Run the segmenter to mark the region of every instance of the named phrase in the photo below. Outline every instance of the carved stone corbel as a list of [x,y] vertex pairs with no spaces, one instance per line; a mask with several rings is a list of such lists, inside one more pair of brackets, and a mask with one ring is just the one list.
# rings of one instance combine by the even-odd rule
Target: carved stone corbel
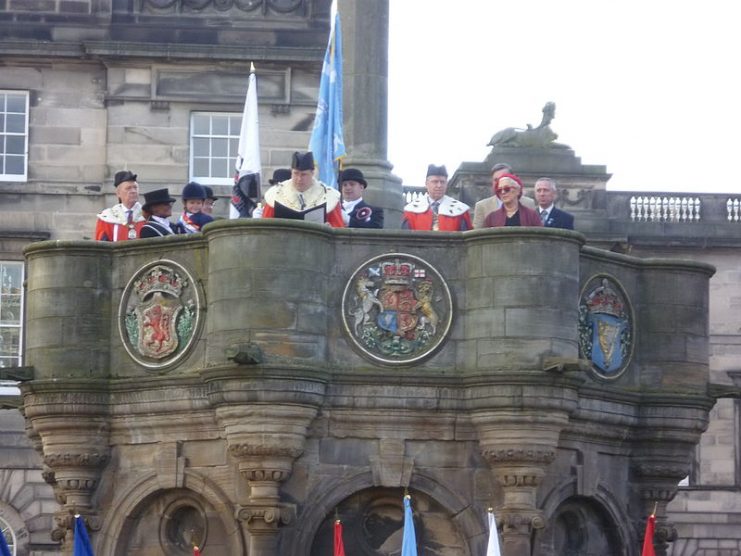
[[33,433],[29,435],[42,456],[44,465],[43,478],[53,487],[56,500],[63,507],[55,513],[55,527],[52,533],[52,540],[68,543],[71,536],[66,533],[74,527],[74,514],[81,514],[92,532],[99,530],[101,525],[93,500],[102,472],[109,460],[108,392],[104,384],[95,380],[68,379],[62,387],[57,381],[34,381],[23,384],[24,412]]

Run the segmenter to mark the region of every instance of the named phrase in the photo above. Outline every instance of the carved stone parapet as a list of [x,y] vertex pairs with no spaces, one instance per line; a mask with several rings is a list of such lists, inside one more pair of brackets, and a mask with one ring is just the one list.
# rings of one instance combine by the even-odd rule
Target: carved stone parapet
[[303,452],[303,448],[288,446],[269,446],[235,442],[229,444],[228,449],[230,454],[237,459],[256,457],[260,458],[265,456],[282,457],[294,459],[300,456]]
[[548,465],[555,459],[556,451],[554,447],[540,447],[534,448],[512,447],[506,447],[502,448],[482,448],[481,453],[485,460],[491,465],[505,465],[514,463],[531,464],[541,464]]
[[79,452],[53,453],[46,452],[44,455],[44,463],[51,468],[70,467],[88,467],[97,468],[105,466],[109,459],[109,454],[94,452],[95,453]]
[[647,461],[634,461],[631,467],[637,476],[644,478],[660,479],[664,481],[681,480],[689,474],[690,469],[690,465],[689,461],[682,462],[670,461],[659,462],[655,461]]

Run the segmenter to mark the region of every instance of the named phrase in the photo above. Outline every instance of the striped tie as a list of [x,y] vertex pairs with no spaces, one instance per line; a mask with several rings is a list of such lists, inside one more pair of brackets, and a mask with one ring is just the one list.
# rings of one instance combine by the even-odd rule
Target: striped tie
[[438,214],[440,202],[436,201],[431,204],[432,212],[432,231],[439,231],[439,223]]

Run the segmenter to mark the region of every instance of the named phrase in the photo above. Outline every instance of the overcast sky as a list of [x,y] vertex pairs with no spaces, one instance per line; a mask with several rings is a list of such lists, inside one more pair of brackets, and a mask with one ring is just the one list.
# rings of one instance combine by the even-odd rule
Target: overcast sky
[[488,141],[495,132],[505,128],[540,124],[542,107],[548,100],[556,103],[556,116],[550,127],[559,135],[558,142],[570,145],[585,164],[603,164],[612,175],[608,189],[666,191],[741,192],[741,172],[735,168],[741,157],[741,97],[740,72],[741,40],[734,2],[711,0],[697,2],[658,0],[507,0],[390,0],[389,111],[389,159],[405,184],[422,184],[427,163],[446,164],[451,173],[463,161],[482,161],[489,151]]

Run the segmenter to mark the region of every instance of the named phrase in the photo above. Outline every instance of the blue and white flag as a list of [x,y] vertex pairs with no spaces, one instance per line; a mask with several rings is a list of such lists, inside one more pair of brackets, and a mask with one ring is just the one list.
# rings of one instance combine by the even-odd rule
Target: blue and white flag
[[409,495],[405,495],[403,500],[404,506],[404,523],[401,556],[417,556],[416,535],[413,520],[413,514],[411,504],[411,498]]
[[492,510],[489,510],[488,515],[489,531],[489,535],[486,556],[501,556],[501,554],[498,533],[495,516]]
[[0,556],[11,556],[10,548],[6,540],[4,532],[0,529]]
[[313,152],[315,162],[318,168],[318,179],[331,187],[337,188],[337,177],[340,166],[340,159],[346,155],[343,133],[343,114],[342,43],[340,17],[338,11],[334,16],[334,21],[330,34],[322,70],[317,108],[313,129],[308,149]]
[[93,550],[90,542],[85,524],[81,516],[79,514],[75,516],[74,531],[74,535],[73,556],[94,556]]
[[259,137],[257,87],[254,66],[252,66],[244,106],[235,168],[236,173],[230,208],[230,218],[250,217],[261,195],[260,182],[261,167]]

